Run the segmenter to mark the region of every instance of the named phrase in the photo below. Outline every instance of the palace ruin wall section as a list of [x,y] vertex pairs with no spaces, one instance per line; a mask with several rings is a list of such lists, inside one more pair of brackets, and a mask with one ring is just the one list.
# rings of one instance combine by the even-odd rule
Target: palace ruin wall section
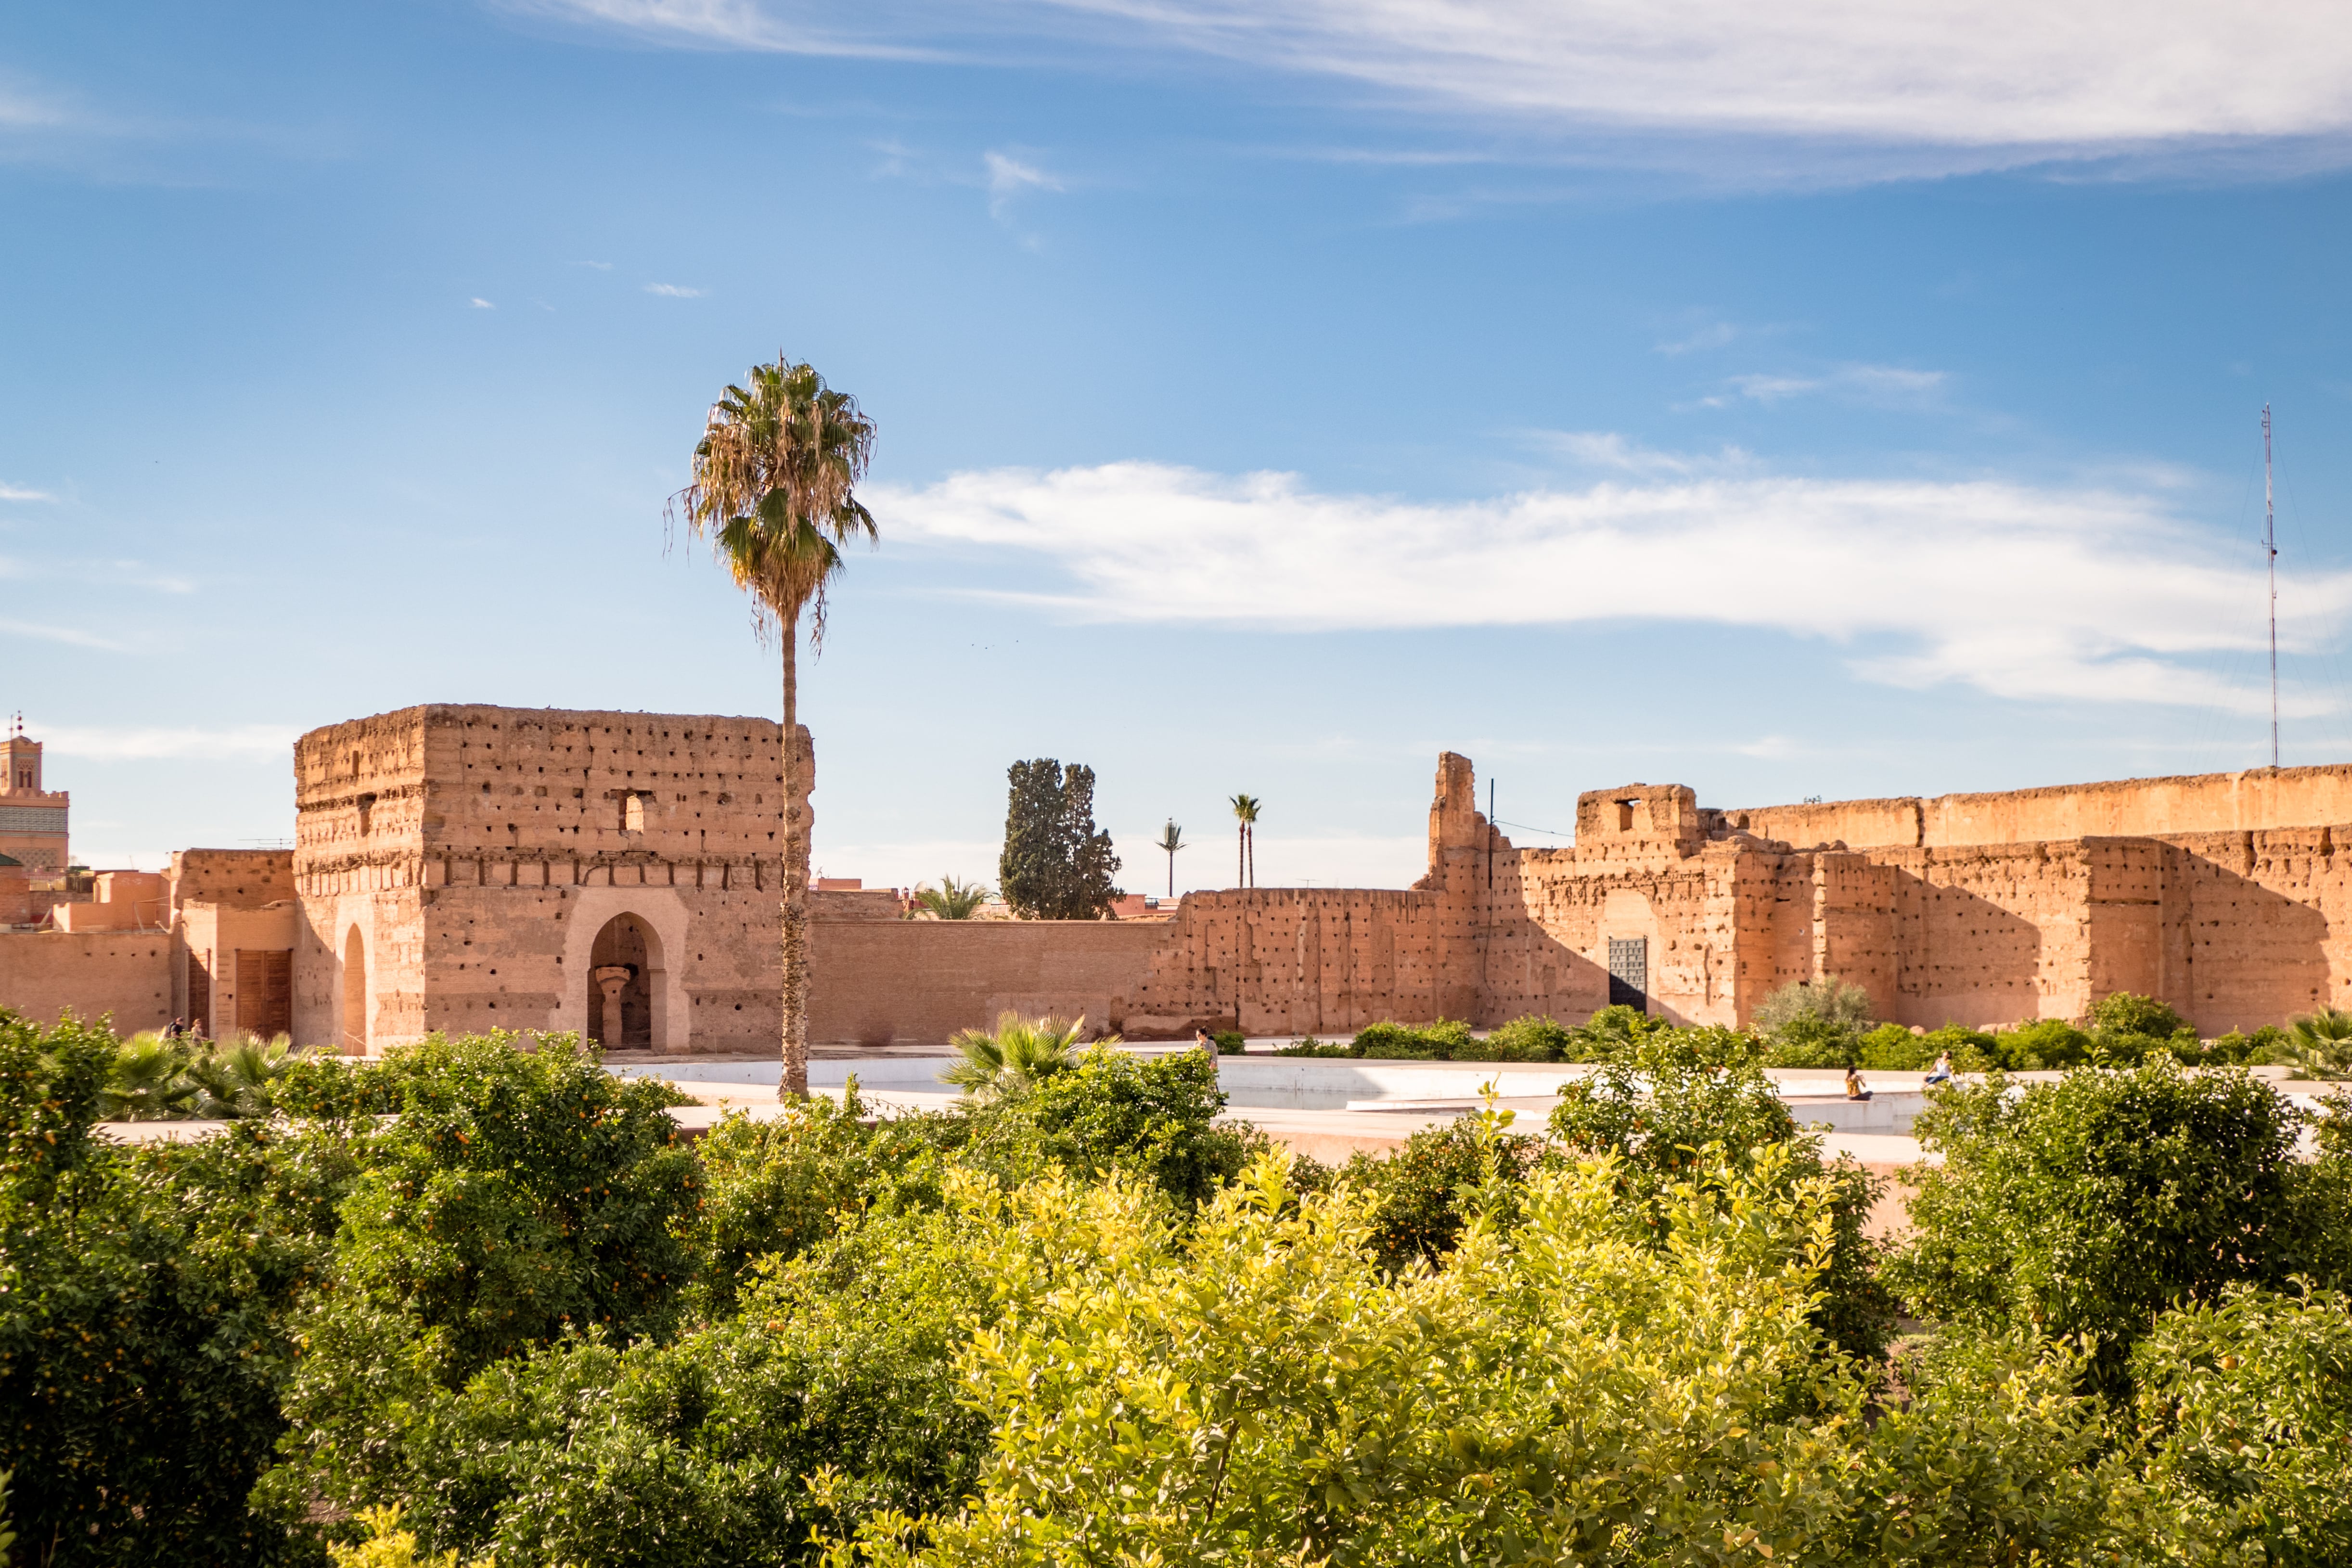
[[172,1018],[173,945],[169,932],[95,931],[85,933],[48,931],[0,931],[0,1005],[44,1025],[54,1024],[67,1009],[86,1021],[111,1015],[115,1029],[123,1034],[164,1027]]
[[630,916],[652,943],[642,968],[661,1048],[751,1049],[779,1036],[775,915],[782,888],[784,803],[779,725],[751,718],[433,705],[315,731],[297,743],[297,877],[307,929],[297,963],[301,1027],[310,1037],[380,1047],[436,1029],[587,1029],[595,943],[609,922]]

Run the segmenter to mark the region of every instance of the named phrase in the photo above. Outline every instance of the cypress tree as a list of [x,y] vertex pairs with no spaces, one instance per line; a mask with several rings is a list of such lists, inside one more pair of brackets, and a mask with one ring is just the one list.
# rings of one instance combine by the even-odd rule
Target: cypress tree
[[1081,763],[1065,766],[1054,758],[1015,762],[1009,769],[1008,811],[999,879],[1003,897],[1015,914],[1022,919],[1101,919],[1120,892],[1111,880],[1120,866],[1108,833],[1097,829],[1093,816],[1094,771]]

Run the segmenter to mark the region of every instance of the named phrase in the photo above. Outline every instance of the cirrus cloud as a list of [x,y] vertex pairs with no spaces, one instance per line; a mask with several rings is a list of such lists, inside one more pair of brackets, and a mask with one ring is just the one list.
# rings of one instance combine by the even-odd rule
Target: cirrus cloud
[[2281,0],[2250,27],[2242,12],[2205,0],[2088,0],[2057,7],[2033,0],[1941,0],[1858,7],[1841,0],[1689,0],[1671,6],[1617,0],[1021,0],[983,12],[915,0],[860,5],[750,0],[508,0],[508,5],[681,45],[809,53],[1034,60],[1036,43],[1181,51],[1372,86],[1406,102],[1523,126],[1777,139],[1790,143],[1969,150],[1970,156],[1912,159],[1895,172],[1913,173],[2317,138],[2295,162],[2340,163],[2352,125],[2352,29],[2329,0]]
[[[1485,500],[1438,502],[1318,492],[1291,474],[1219,475],[1160,463],[1127,462],[1048,471],[1004,468],[956,474],[929,487],[879,492],[891,531],[934,546],[1020,552],[1045,559],[1068,580],[1062,590],[1009,595],[1086,622],[1224,623],[1288,630],[1685,622],[1772,631],[1856,645],[1850,663],[1862,678],[1910,688],[1958,681],[2011,699],[2119,700],[2263,710],[2268,695],[2214,675],[2200,659],[2263,646],[2264,576],[2253,560],[2231,561],[2161,501],[2121,489],[2050,489],[2013,482],[1678,476],[1548,489]],[[2352,603],[2352,573],[2282,574],[2281,637],[2288,647],[2320,647]]]

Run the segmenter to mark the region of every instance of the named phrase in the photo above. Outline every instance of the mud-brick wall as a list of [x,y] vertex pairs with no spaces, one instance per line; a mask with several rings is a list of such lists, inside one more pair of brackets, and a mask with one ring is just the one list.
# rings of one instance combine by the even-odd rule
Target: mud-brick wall
[[1896,974],[1893,1016],[1895,1022],[1931,1028],[1953,1022],[1976,1027],[2078,1014],[2088,1003],[2079,995],[2086,972],[2088,876],[2079,845],[2028,845],[1876,851],[1870,858],[1895,873]]
[[1465,993],[1453,1016],[1461,1016],[1475,1005],[1475,991],[1447,961],[1447,898],[1426,890],[1282,889],[1193,893],[1183,898],[1174,922],[1161,926],[1146,971],[1127,1001],[1128,1028],[1140,1038],[1187,1035],[1197,1024],[1261,1035],[1347,1035],[1380,1019],[1430,1022],[1445,1010],[1453,989]]
[[992,1026],[1002,1011],[1087,1019],[1090,1030],[1128,1027],[1127,998],[1143,978],[1155,947],[1169,935],[1165,921],[815,921],[811,928],[810,1038],[819,1043],[940,1043],[963,1028]]
[[87,1021],[111,1014],[115,1029],[123,1034],[165,1026],[171,1020],[173,942],[168,934],[107,932],[0,932],[0,1005],[44,1024],[53,1024],[66,1008]]
[[2325,1004],[2352,1006],[2352,866],[2341,851],[2342,829],[2316,828],[2168,837],[2165,839],[2163,907],[2165,997],[2208,1035],[2279,1023]]
[[1497,856],[1492,898],[1487,900],[1480,1022],[1491,1024],[1533,1014],[1578,1022],[1607,1004],[1606,968],[1591,958],[1599,906],[1573,896],[1573,883],[1562,878],[1560,864],[1573,861],[1573,852],[1512,849]]
[[1649,846],[1625,854],[1604,848],[1515,851],[1516,885],[1496,891],[1515,895],[1491,912],[1482,1023],[1497,1023],[1529,1013],[1541,1013],[1577,1023],[1609,1001],[1608,941],[1639,938],[1647,942],[1648,990],[1654,1013],[1687,1022],[1714,1022],[1730,1006],[1731,973],[1716,951],[1711,931],[1726,916],[1709,889],[1710,861],[1675,856],[1667,847]]

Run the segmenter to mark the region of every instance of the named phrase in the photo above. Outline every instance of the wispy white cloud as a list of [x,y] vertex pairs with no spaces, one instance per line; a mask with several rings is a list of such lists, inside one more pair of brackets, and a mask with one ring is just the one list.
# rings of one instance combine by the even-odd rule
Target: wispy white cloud
[[213,729],[196,727],[54,728],[27,723],[27,728],[51,754],[93,760],[231,759],[289,754],[300,730],[289,725],[248,724]]
[[0,78],[0,132],[48,131],[89,125],[89,117],[71,105],[62,95],[17,79]]
[[497,306],[493,302],[480,297],[471,297],[468,302],[470,308],[484,310],[495,310]]
[[647,283],[643,286],[645,292],[667,298],[689,299],[703,297],[705,289],[666,283]]
[[1026,191],[1062,192],[1066,187],[1059,178],[1033,164],[993,150],[983,154],[991,216],[1000,221],[1007,220],[1013,198]]
[[[2295,162],[2341,163],[2352,150],[2352,33],[2333,0],[2280,0],[2251,27],[2241,12],[2203,0],[2085,0],[2057,7],[2038,0],[1937,0],[1860,7],[1840,0],[1692,0],[1668,6],[1605,0],[1019,0],[986,13],[921,0],[520,0],[519,7],[692,47],[1033,59],[1034,39],[1129,48],[1174,47],[1277,69],[1372,84],[1409,102],[1520,126],[1774,140],[1799,163],[1839,145],[1900,153],[1849,165],[1853,178],[2003,166],[2040,160],[2242,151],[2249,143],[2306,141]],[[2258,176],[2263,157],[2250,156],[2231,172]],[[1631,145],[1616,150],[1633,162],[1655,153]]]
[[1829,394],[1881,405],[1929,403],[1940,395],[1949,380],[1946,372],[1853,363],[1813,374],[1746,374],[1727,378],[1725,392],[1702,397],[1689,406],[1725,407],[1743,399],[1769,405],[1808,395]]
[[1667,355],[1677,355],[1727,346],[1739,336],[1738,330],[1730,323],[1716,321],[1696,329],[1680,338],[1654,344],[1654,352]]
[[1527,432],[1528,442],[1587,468],[1650,477],[1662,476],[1689,477],[1751,472],[1759,467],[1753,454],[1737,446],[1727,445],[1713,454],[1677,452],[1644,447],[1615,432],[1575,431],[1555,432]]
[[572,265],[607,272],[613,270],[614,264],[608,261],[588,260],[578,260],[572,263]]
[[50,502],[57,499],[52,493],[0,481],[0,500],[21,502]]
[[[1121,463],[1051,471],[992,468],[881,494],[887,524],[902,539],[1042,556],[1066,574],[1067,587],[1007,596],[1079,621],[1224,622],[1289,630],[1572,624],[1623,620],[1709,624],[1857,643],[1851,665],[1864,679],[1906,687],[1959,681],[2007,698],[2181,703],[2255,711],[2267,697],[2201,668],[2200,657],[2260,647],[2265,590],[2254,563],[2226,558],[2157,497],[2122,490],[2019,484],[1749,477],[1611,482],[1454,503],[1317,492],[1287,474],[1217,475],[1156,463]],[[2281,636],[2289,647],[2321,647],[2352,605],[2352,572],[2283,576]]]
[[834,57],[923,58],[936,58],[937,49],[893,39],[885,21],[903,21],[871,9],[841,5],[834,26],[814,20],[822,5],[783,6],[759,4],[756,0],[492,0],[507,11],[603,26],[661,41],[694,47]]
[[77,627],[61,626],[0,616],[0,636],[11,636],[108,651],[123,651],[124,644]]

